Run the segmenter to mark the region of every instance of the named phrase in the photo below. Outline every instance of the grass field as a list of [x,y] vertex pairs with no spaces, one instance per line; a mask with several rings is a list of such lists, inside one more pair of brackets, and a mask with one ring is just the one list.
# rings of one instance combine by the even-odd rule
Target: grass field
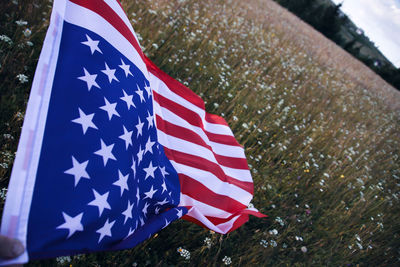
[[[253,218],[238,230],[223,236],[184,221],[175,222],[149,240],[133,249],[119,252],[99,253],[32,262],[28,266],[241,266],[394,266],[400,265],[400,133],[400,94],[358,61],[270,0],[143,1],[136,0],[123,3],[146,54],[163,70],[189,87],[204,99],[208,111],[222,116],[227,120],[240,143],[244,146],[255,184],[253,205],[269,217],[265,219]],[[48,22],[51,2],[15,0],[1,3],[0,30],[0,185],[7,188],[33,75]],[[7,190],[1,189],[1,208]]]

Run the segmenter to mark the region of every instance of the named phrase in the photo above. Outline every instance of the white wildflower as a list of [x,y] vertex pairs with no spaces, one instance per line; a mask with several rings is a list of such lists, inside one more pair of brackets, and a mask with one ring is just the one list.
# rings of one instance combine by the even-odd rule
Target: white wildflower
[[230,265],[232,262],[231,258],[227,256],[226,256],[221,260],[223,261],[225,265]]
[[28,76],[27,76],[24,74],[19,74],[15,77],[19,79],[20,83],[24,83],[28,82]]
[[180,247],[177,250],[178,254],[179,252],[181,257],[182,256],[184,258],[186,259],[184,260],[189,260],[190,258],[190,252],[187,250]]
[[24,26],[28,24],[28,22],[20,19],[20,20],[14,22],[19,26]]

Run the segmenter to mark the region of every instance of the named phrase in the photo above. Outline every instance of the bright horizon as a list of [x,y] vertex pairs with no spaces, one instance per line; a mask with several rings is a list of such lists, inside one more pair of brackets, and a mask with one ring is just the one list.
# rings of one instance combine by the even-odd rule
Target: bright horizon
[[388,60],[389,60],[398,68],[400,68],[400,0],[331,0],[336,4],[343,3],[341,9],[357,26],[359,28],[363,30],[365,35],[369,37],[369,38]]

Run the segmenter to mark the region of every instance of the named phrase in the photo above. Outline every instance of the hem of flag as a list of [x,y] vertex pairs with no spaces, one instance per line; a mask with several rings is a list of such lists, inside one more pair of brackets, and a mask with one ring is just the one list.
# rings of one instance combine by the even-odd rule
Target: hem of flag
[[212,222],[212,218],[208,216],[203,215],[196,207],[191,207],[186,215],[181,218],[183,219],[192,222],[202,227],[207,228],[215,232],[222,234],[226,234],[231,232],[235,230],[248,221],[250,215],[252,215],[259,218],[263,218],[268,217],[267,215],[260,213],[257,209],[251,208],[244,209],[239,211],[225,219],[217,218],[213,218],[221,221],[217,224]]
[[[16,156],[13,167],[7,193],[9,197],[6,200],[1,225],[1,234],[19,240],[26,249],[27,229],[28,221],[36,176],[35,174],[37,169],[40,155],[40,148],[42,143],[46,119],[44,119],[47,113],[52,85],[55,72],[61,38],[66,1],[55,1],[51,17],[51,21],[43,45],[34,77],[27,107]],[[0,266],[15,264],[27,263],[30,259],[26,250],[23,254],[16,258],[11,260],[0,259]]]
[[[71,256],[82,254],[95,252],[114,251],[133,248],[137,245],[150,238],[173,222],[181,218],[187,214],[188,210],[186,207],[175,207],[177,208],[170,209],[146,221],[146,224],[139,228],[130,235],[120,242],[110,247],[106,248],[95,250],[87,248],[88,249],[68,250],[61,250],[43,253],[34,253],[30,255],[30,259],[37,260],[62,256],[66,255]],[[153,232],[153,234],[148,234],[150,228]],[[169,222],[168,218],[173,218]]]

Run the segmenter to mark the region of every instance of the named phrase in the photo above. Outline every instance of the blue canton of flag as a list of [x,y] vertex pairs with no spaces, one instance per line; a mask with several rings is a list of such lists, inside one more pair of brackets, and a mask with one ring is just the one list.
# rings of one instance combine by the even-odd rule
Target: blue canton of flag
[[51,95],[29,220],[27,244],[30,258],[38,258],[109,249],[119,249],[131,247],[148,238],[154,233],[186,213],[187,209],[183,207],[178,208],[180,187],[177,174],[163,152],[163,148],[157,141],[157,135],[154,121],[150,83],[138,68],[100,36],[83,28],[64,22],[59,55]]

